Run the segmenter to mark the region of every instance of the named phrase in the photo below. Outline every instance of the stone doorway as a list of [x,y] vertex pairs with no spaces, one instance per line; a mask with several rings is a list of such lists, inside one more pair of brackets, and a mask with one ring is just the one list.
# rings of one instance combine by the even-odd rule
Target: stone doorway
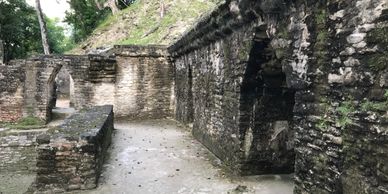
[[295,94],[294,90],[288,87],[286,81],[286,75],[282,68],[282,60],[271,46],[271,39],[266,37],[265,30],[258,29],[252,45],[252,49],[249,55],[249,61],[243,79],[240,102],[241,119],[240,128],[241,132],[244,136],[244,157],[245,163],[242,168],[242,171],[251,174],[286,173],[291,173],[294,169],[294,150],[293,109],[295,102],[294,98]]
[[59,69],[56,69],[50,77],[48,84],[49,92],[49,115],[49,121],[53,122],[60,121],[72,114],[75,110],[73,104],[72,97],[74,94],[74,83],[73,79],[68,70],[64,67],[60,65]]

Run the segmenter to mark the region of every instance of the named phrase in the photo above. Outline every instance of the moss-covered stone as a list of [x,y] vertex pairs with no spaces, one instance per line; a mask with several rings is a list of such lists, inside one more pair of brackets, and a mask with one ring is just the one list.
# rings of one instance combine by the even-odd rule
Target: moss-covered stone
[[377,53],[372,55],[368,57],[367,62],[368,66],[374,71],[380,71],[386,69],[388,66],[388,57],[387,52],[383,52],[385,53]]

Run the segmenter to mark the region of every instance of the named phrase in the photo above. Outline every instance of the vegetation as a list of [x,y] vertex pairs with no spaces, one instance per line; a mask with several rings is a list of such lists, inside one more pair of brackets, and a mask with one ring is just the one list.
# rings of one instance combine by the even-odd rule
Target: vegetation
[[30,116],[23,118],[20,120],[14,123],[0,123],[0,127],[3,127],[13,129],[22,129],[20,130],[29,129],[34,129],[41,128],[45,127],[45,123],[41,120],[38,118]]
[[[0,39],[4,41],[5,55],[5,60],[8,60],[20,58],[25,58],[35,54],[43,54],[43,48],[41,40],[40,29],[37,15],[35,9],[27,4],[24,0],[8,0],[6,1],[0,1]],[[60,54],[72,48],[73,44],[69,38],[65,36],[65,29],[58,24],[60,20],[46,18],[48,33],[49,44],[51,49],[51,52]]]
[[[136,28],[129,30],[133,31],[127,35],[127,37],[117,41],[116,43],[121,44],[137,44],[141,45],[152,44],[157,44],[160,42],[162,42],[165,37],[168,36],[170,27],[172,27],[179,21],[190,20],[195,21],[194,18],[197,18],[203,13],[205,12],[214,4],[210,2],[194,1],[189,1],[191,2],[177,4],[169,10],[165,14],[163,18],[159,18],[158,3],[150,4],[149,12],[140,12],[138,15]],[[129,14],[137,9],[141,9],[141,6],[144,6],[144,2],[139,1],[132,6],[125,10],[124,14]],[[148,33],[153,30],[155,30],[153,33]]]
[[352,119],[350,118],[352,113],[354,113],[356,109],[355,108],[354,103],[352,100],[348,100],[346,101],[345,101],[336,109],[339,115],[339,119],[336,122],[337,125],[341,127],[345,127],[351,124],[352,123]]
[[5,1],[0,1],[0,39],[4,41],[5,55],[5,59],[8,60],[16,58],[23,58],[32,54],[42,52],[42,49],[38,19],[34,8],[26,4],[24,0],[9,0]]
[[175,40],[196,21],[204,13],[214,7],[219,0],[204,1],[200,0],[184,1],[186,0],[164,0],[165,8],[163,16],[161,18],[160,6],[160,2],[156,0],[152,1],[140,0],[136,0],[127,8],[122,10],[114,15],[110,15],[99,23],[100,24],[88,38],[70,53],[83,53],[84,50],[91,49],[103,46],[111,46],[117,44],[134,44],[138,45],[157,44],[169,44]]
[[109,13],[107,9],[99,10],[96,5],[94,0],[71,0],[67,2],[70,4],[71,11],[66,12],[66,16],[65,20],[72,28],[72,37],[75,42],[79,42],[85,39],[88,35],[92,33],[93,31],[98,25]]
[[59,25],[59,19],[57,18],[52,19],[48,18],[46,18],[48,34],[48,40],[50,48],[52,53],[59,54],[61,54],[67,51],[72,49],[75,45],[75,43],[71,37],[65,35],[66,32],[64,27]]
[[385,99],[385,101],[379,102],[374,102],[367,100],[363,101],[361,105],[361,110],[367,112],[367,111],[371,111],[384,112],[388,110],[388,90],[386,90],[384,95]]
[[322,107],[323,111],[323,116],[319,117],[317,122],[316,127],[322,130],[324,130],[328,128],[330,124],[330,118],[329,120],[330,110],[330,106],[328,100],[326,98],[322,98],[322,103],[319,105]]

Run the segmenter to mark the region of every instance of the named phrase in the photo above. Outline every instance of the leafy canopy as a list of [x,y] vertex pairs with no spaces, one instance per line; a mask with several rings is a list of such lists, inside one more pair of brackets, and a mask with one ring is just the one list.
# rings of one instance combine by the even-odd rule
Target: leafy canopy
[[85,39],[88,35],[92,33],[93,31],[104,18],[109,14],[109,10],[106,9],[102,10],[98,10],[94,0],[69,0],[68,2],[70,5],[71,10],[66,12],[65,22],[67,22],[73,29],[72,35],[75,42],[80,42]]
[[33,7],[29,6],[24,0],[0,0],[0,39],[4,41],[5,55],[5,59],[8,60],[16,58],[23,58],[32,54],[42,52],[42,46],[40,40],[40,31],[38,23],[37,15]]
[[[42,54],[43,50],[38,19],[35,9],[27,4],[25,0],[0,0],[0,39],[4,41],[5,55],[5,59],[8,60],[28,57],[34,54]],[[71,49],[74,45],[69,38],[65,36],[65,32],[64,28],[58,25],[59,21],[58,19],[50,19],[45,17],[47,25],[49,44],[53,53],[57,53],[59,54]]]

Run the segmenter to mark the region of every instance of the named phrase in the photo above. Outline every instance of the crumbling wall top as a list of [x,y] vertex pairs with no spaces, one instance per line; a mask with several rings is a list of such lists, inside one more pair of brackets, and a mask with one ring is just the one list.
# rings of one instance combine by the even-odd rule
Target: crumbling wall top
[[238,1],[234,0],[227,0],[220,4],[212,11],[205,15],[190,29],[183,34],[180,39],[179,39],[168,48],[169,52],[173,55],[178,55],[186,53],[199,48],[210,43],[226,37],[236,30],[248,23],[258,21],[258,25],[260,25],[260,21],[267,19],[261,17],[264,15],[274,15],[278,17],[280,15],[288,15],[288,10],[289,2],[284,0],[259,0],[255,1],[247,0],[242,0]]
[[139,57],[165,57],[169,56],[167,49],[167,46],[161,45],[149,45],[145,46],[139,45],[116,45],[113,50],[112,52],[116,55],[120,56]]

